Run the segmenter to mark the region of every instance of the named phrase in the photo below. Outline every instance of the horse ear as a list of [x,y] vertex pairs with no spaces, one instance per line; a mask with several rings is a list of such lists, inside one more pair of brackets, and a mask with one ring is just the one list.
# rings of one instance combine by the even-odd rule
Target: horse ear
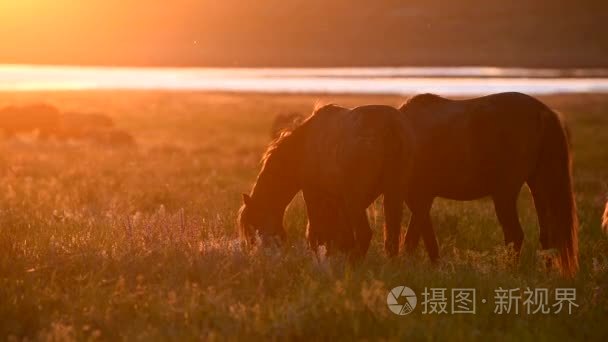
[[243,193],[242,196],[243,202],[244,204],[249,206],[251,203],[251,197],[247,194]]

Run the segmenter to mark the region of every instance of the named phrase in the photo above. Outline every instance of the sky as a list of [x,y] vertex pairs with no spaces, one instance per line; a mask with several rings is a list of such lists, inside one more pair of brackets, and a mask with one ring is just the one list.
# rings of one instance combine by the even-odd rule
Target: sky
[[147,56],[158,59],[163,59],[159,55],[178,53],[179,45],[186,43],[186,38],[197,38],[191,32],[193,27],[200,27],[205,25],[196,19],[196,12],[192,10],[196,1],[140,1],[126,0],[122,1],[110,0],[103,1],[95,0],[0,0],[0,59],[17,61],[50,62],[75,61],[104,61],[111,64],[120,62],[123,58],[126,62]]
[[608,66],[608,41],[603,33],[608,17],[608,3],[597,0],[587,0],[560,3],[552,0],[519,1],[477,0],[442,1],[438,0],[377,0],[265,0],[261,1],[213,0],[0,0],[0,63],[19,63],[154,66],[312,66],[481,65],[516,66]]

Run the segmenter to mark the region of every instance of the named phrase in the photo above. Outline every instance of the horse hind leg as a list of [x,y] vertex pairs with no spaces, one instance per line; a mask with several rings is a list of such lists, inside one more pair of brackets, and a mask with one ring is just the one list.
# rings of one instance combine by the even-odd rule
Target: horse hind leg
[[608,203],[607,201],[605,208],[605,209],[602,220],[602,227],[604,232],[607,233],[608,233]]
[[540,229],[539,237],[541,248],[546,249],[549,245],[549,241],[548,230],[544,228],[549,226],[548,213],[547,199],[545,195],[541,190],[537,183],[532,180],[529,180],[528,183],[533,200],[536,211],[538,221]]
[[518,257],[521,250],[524,238],[524,234],[519,219],[517,208],[517,194],[513,195],[498,195],[493,197],[494,205],[497,217],[502,227],[504,235],[505,245],[510,246],[511,244]]
[[409,204],[412,215],[404,241],[406,252],[413,253],[421,235],[428,254],[432,262],[436,262],[439,257],[439,247],[430,216],[430,209],[432,205],[432,200],[425,200],[415,204]]
[[[405,231],[404,237],[402,241],[402,248],[406,251],[404,252],[409,255],[413,255],[418,245],[419,241],[421,237],[421,227],[419,227],[418,220],[414,220],[415,216],[413,212],[408,223],[406,233]],[[408,203],[407,204],[410,209],[414,206]]]
[[317,252],[320,243],[319,234],[319,227],[312,224],[310,220],[309,220],[307,225],[306,232],[306,237],[308,244],[309,248],[314,252]]
[[405,250],[406,254],[410,255],[414,253],[418,245],[418,243],[421,237],[421,228],[416,226],[413,214],[408,224],[408,227],[403,240],[403,249]]
[[354,229],[355,241],[355,250],[354,252],[357,258],[362,258],[366,255],[370,245],[373,233],[370,227],[368,218],[366,210],[362,210],[356,214],[353,220],[355,225]]

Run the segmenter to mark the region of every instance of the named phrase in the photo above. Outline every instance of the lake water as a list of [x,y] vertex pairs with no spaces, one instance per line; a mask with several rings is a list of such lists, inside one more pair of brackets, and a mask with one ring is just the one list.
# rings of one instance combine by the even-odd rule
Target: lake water
[[516,68],[470,67],[437,68],[433,67],[363,68],[142,68],[0,65],[0,90],[16,91],[116,89],[143,90],[189,90],[306,93],[348,93],[407,94],[427,92],[449,95],[476,95],[507,91],[517,91],[534,94],[565,93],[608,92],[608,70],[601,69],[591,70],[524,69]]

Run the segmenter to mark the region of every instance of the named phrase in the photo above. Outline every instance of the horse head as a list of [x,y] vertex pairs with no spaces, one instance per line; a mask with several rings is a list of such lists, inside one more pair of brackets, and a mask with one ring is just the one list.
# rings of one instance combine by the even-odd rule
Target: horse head
[[283,226],[283,210],[280,208],[273,208],[263,203],[262,201],[256,200],[251,196],[243,193],[243,204],[239,211],[238,220],[239,236],[249,245],[253,245],[260,240],[263,245],[276,245],[282,243],[286,238],[285,230]]

